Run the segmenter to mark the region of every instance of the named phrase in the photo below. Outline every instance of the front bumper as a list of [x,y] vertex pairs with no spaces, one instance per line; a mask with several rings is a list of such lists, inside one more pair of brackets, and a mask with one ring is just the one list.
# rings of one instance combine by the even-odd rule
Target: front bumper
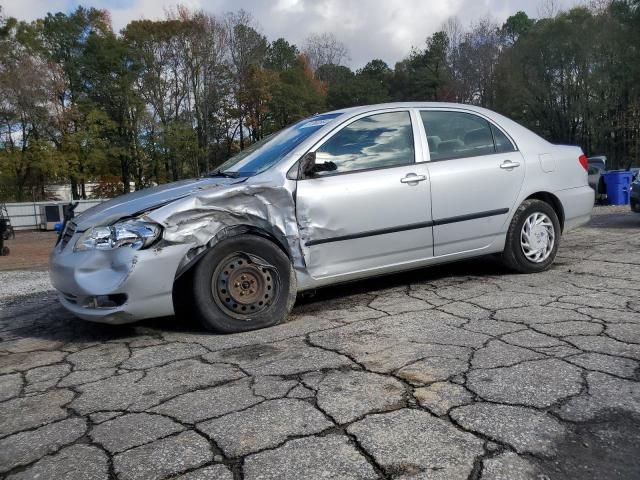
[[[56,246],[50,256],[50,277],[54,288],[58,291],[61,304],[68,310],[82,319],[104,323],[117,324],[128,323],[147,318],[166,316],[174,314],[172,293],[175,277],[178,267],[190,248],[188,244],[177,244],[140,250],[123,247],[108,251],[91,250],[87,251],[73,251],[73,247],[79,236],[77,233],[64,247]],[[116,305],[99,307],[96,298],[116,298]]]

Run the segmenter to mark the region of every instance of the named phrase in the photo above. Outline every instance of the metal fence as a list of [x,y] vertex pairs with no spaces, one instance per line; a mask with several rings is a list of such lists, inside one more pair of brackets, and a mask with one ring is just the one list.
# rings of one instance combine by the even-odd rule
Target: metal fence
[[[70,202],[60,202],[51,201],[47,202],[34,202],[12,203],[6,203],[7,211],[12,225],[15,230],[20,230],[41,229],[42,225],[47,223],[41,207],[53,205],[66,205]],[[90,200],[78,200],[79,203],[75,210],[76,215],[94,206],[106,201],[106,199],[94,199]]]

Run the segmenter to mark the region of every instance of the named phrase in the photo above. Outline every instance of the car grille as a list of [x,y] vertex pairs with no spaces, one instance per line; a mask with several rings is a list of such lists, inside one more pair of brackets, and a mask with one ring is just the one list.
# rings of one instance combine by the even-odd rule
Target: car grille
[[64,249],[68,243],[75,233],[76,228],[76,224],[73,222],[68,222],[63,233],[60,243],[61,245],[61,249]]

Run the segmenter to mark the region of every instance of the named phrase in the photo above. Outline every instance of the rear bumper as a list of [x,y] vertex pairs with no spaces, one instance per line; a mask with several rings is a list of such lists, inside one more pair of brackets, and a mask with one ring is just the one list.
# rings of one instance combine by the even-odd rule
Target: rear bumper
[[[176,272],[179,264],[189,249],[189,245],[173,245],[136,251],[130,248],[121,248],[111,251],[72,251],[77,235],[63,249],[56,247],[50,257],[50,276],[53,286],[58,290],[61,304],[74,315],[86,320],[104,323],[117,324],[129,323],[146,318],[174,315],[172,290]],[[117,299],[109,306],[98,306],[98,299]]]
[[560,199],[562,204],[565,218],[564,223],[564,231],[566,232],[583,225],[590,221],[595,198],[595,193],[593,189],[587,185],[585,186],[557,191],[553,193]]

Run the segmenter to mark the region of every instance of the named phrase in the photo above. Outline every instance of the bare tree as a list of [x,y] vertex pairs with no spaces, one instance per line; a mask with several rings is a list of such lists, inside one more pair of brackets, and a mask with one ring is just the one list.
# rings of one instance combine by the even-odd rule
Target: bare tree
[[560,13],[560,4],[559,0],[540,0],[537,8],[538,18],[553,18]]
[[487,107],[492,106],[494,92],[495,68],[499,60],[501,48],[501,41],[498,26],[492,18],[486,18],[471,26],[471,29],[464,34],[461,41],[451,54],[451,64],[454,80],[457,100],[464,103],[472,103]]
[[202,11],[192,12],[184,7],[179,7],[178,11],[182,22],[188,26],[186,33],[181,39],[183,55],[185,59],[185,73],[189,92],[187,106],[189,117],[194,119],[194,124],[197,136],[200,161],[194,163],[194,170],[198,175],[202,166],[207,172],[210,168],[210,135],[212,129],[210,123],[213,117],[213,112],[220,107],[220,98],[225,94],[227,43],[227,31],[222,21],[217,18]]
[[464,28],[461,22],[457,16],[452,16],[447,19],[443,24],[440,29],[442,31],[446,33],[448,41],[448,47],[447,56],[450,57],[451,53],[459,47],[463,40],[464,36]]
[[303,53],[307,56],[314,71],[319,67],[325,65],[341,65],[346,61],[350,59],[348,50],[345,44],[338,40],[333,33],[325,33],[321,34],[313,34],[306,38],[304,45]]
[[233,88],[237,112],[240,149],[244,149],[245,121],[249,111],[246,98],[251,75],[256,67],[261,67],[266,56],[268,44],[266,38],[258,31],[258,27],[249,13],[243,10],[233,13],[228,13],[225,17],[225,22],[227,33],[230,71],[233,81]]
[[583,0],[584,5],[588,8],[593,12],[597,14],[601,14],[607,11],[611,5],[613,0]]

